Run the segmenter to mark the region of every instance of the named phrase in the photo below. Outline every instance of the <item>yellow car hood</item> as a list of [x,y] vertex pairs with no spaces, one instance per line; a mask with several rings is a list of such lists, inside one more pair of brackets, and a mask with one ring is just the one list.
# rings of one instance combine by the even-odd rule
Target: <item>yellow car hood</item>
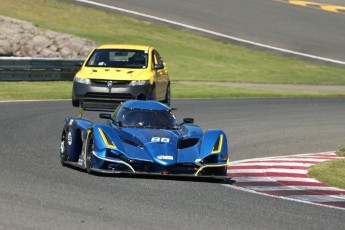
[[149,77],[146,73],[148,72],[147,69],[134,69],[112,68],[84,68],[78,72],[77,77],[82,78],[96,79],[109,80],[145,80],[149,78]]

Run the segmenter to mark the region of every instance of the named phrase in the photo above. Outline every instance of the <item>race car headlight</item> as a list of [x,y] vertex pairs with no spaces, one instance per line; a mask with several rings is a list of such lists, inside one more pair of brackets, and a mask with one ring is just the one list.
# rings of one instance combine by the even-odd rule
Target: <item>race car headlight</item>
[[196,158],[195,163],[197,166],[201,166],[203,163],[203,159],[197,159]]
[[90,84],[91,83],[90,79],[84,78],[80,78],[76,77],[75,76],[74,81],[82,84]]
[[129,86],[139,86],[146,85],[150,84],[150,81],[146,80],[133,80],[135,81],[131,81],[129,84]]

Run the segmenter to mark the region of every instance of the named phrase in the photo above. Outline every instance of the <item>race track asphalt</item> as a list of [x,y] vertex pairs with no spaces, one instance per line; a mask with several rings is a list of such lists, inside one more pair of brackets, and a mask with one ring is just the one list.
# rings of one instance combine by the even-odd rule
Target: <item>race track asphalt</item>
[[[70,100],[41,102],[12,102],[0,103],[0,142],[1,150],[0,173],[0,228],[5,229],[90,229],[101,228],[124,229],[293,229],[344,229],[344,211],[278,199],[244,192],[209,181],[168,180],[160,178],[145,178],[93,176],[77,170],[60,166],[59,151],[60,134],[66,115],[74,116],[78,114],[77,109],[72,107]],[[180,121],[184,117],[192,117],[204,128],[221,128],[225,130],[229,138],[231,156],[233,160],[237,160],[263,156],[289,155],[298,153],[327,151],[335,149],[345,141],[343,135],[345,104],[345,99],[221,99],[217,100],[173,100],[173,106]],[[97,113],[87,111],[84,116],[97,120]]]
[[[109,6],[113,6],[181,23],[241,39],[260,44],[302,53],[345,62],[345,21],[345,15],[342,10],[338,13],[322,10],[318,7],[304,7],[303,4],[297,5],[287,4],[288,0],[247,0],[243,1],[237,0],[216,0],[212,1],[206,0],[192,1],[176,0],[172,1],[166,0],[94,0],[93,2],[101,3]],[[335,0],[321,1],[326,4],[344,6],[343,1],[341,4]],[[299,1],[307,6],[308,1]],[[133,17],[133,14],[126,14]]]
[[[65,116],[78,114],[69,101],[50,101],[48,102],[22,102],[0,103],[0,144],[1,148],[0,173],[0,229],[168,229],[335,229],[345,229],[344,224],[345,215],[344,211],[247,193],[212,181],[194,181],[123,177],[112,177],[92,176],[80,171],[60,166],[59,157],[60,134]],[[218,100],[174,100],[173,105],[177,118],[194,117],[197,123],[206,129],[211,128],[224,129],[228,136],[230,153],[233,160],[335,150],[340,145],[344,144],[344,125],[345,99],[220,99]],[[293,6],[270,0],[257,1],[253,0],[239,1],[212,1],[200,0],[197,5],[187,1],[149,0],[141,1],[129,0],[123,1],[99,0],[98,2],[115,3],[119,6],[217,31],[257,42],[267,43],[271,45],[344,61],[345,16],[341,14],[336,14],[313,9]],[[97,121],[96,114],[91,112],[84,115]]]

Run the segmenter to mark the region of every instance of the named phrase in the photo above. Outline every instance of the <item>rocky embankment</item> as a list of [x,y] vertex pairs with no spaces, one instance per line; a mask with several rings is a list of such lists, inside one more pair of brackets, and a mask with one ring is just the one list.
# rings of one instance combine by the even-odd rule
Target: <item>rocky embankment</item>
[[39,28],[35,25],[33,23],[21,20],[3,16],[0,16],[0,56],[30,57],[64,58],[85,58],[91,50],[97,46],[96,42],[67,34],[63,34],[52,31]]

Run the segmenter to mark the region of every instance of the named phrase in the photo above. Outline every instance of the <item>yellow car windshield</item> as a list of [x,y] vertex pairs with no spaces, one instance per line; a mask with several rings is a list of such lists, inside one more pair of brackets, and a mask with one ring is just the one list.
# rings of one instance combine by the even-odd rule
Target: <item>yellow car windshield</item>
[[126,68],[147,68],[148,62],[148,56],[147,51],[141,50],[116,49],[96,49],[87,61],[86,66],[89,67],[103,67]]

